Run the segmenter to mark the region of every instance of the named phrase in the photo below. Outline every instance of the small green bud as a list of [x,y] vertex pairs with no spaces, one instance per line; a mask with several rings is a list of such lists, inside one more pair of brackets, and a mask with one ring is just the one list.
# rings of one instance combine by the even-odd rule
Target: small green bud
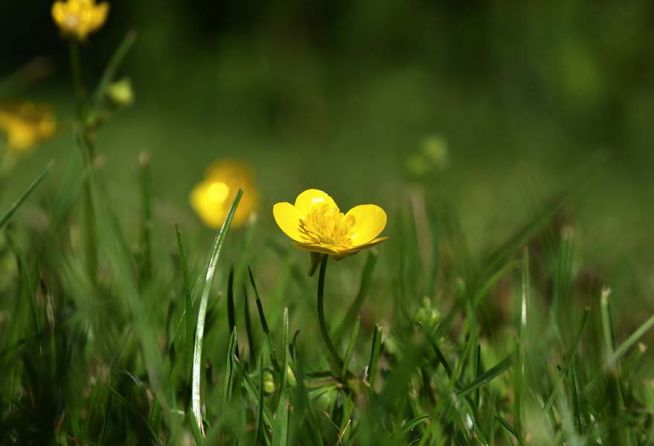
[[290,387],[295,387],[297,383],[296,377],[290,365],[287,365],[286,374],[286,378],[288,383]]
[[264,373],[263,378],[263,390],[266,395],[269,395],[274,393],[276,389],[276,387],[273,374],[268,370],[266,370],[262,373]]
[[429,298],[425,297],[422,302],[421,306],[415,311],[414,316],[414,322],[425,327],[430,328],[434,327],[440,319],[440,314],[438,310],[433,307],[432,303]]
[[130,78],[124,78],[120,80],[113,83],[108,86],[106,93],[109,98],[115,105],[123,107],[129,106],[133,104],[134,100],[134,96],[132,84]]

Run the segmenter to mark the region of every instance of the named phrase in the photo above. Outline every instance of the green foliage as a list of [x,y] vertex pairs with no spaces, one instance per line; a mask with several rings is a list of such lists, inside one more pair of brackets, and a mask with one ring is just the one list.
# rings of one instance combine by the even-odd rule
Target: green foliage
[[[206,234],[175,213],[160,215],[158,190],[169,181],[151,168],[150,156],[142,155],[131,181],[121,185],[119,194],[140,197],[134,209],[110,191],[121,181],[100,169],[96,145],[115,131],[99,132],[118,108],[107,96],[135,40],[135,33],[125,35],[89,97],[83,83],[80,47],[71,46],[76,98],[73,136],[55,180],[48,167],[0,212],[0,445],[143,445],[147,444],[366,445],[505,445],[645,445],[654,443],[654,394],[648,374],[653,366],[644,338],[654,326],[654,316],[638,313],[625,323],[617,316],[609,288],[613,274],[602,274],[593,282],[578,261],[579,241],[565,216],[568,194],[545,202],[491,244],[474,243],[453,209],[432,187],[454,160],[451,142],[438,134],[424,139],[407,163],[395,163],[394,168],[408,170],[411,185],[398,173],[375,193],[396,189],[386,241],[370,252],[336,262],[314,255],[319,277],[306,277],[307,257],[293,249],[271,223],[267,208],[244,229],[227,231],[241,196],[239,191],[222,229],[207,244]],[[376,135],[380,142],[432,117],[425,73],[408,69],[387,72],[368,87],[369,127],[350,131],[349,144],[361,142],[356,134]],[[607,87],[592,44],[581,39],[568,47],[548,46],[547,58],[557,62],[535,74],[542,84],[554,83],[566,107],[562,117],[575,117],[597,102]],[[403,1],[363,5],[365,20],[345,20],[341,25],[364,42],[397,21],[399,40],[428,52],[444,48],[437,39],[424,39]],[[217,78],[225,84],[214,91],[204,82],[188,82],[216,95],[232,83],[226,104],[258,85],[276,110],[279,98],[297,85],[275,72],[266,78],[248,62],[230,54],[231,78],[219,67]],[[322,128],[320,119],[311,120],[301,94],[290,99],[291,115],[314,130]],[[426,114],[381,132],[374,126],[398,118],[398,110],[418,108]],[[478,40],[451,28],[463,48],[451,58],[479,55]],[[528,6],[519,7],[549,27],[560,8],[553,5],[543,17]],[[486,26],[499,32],[507,20],[491,6]],[[348,180],[360,178],[343,167],[342,156],[321,165],[333,176],[332,161]],[[283,176],[298,190],[304,179],[291,162]],[[454,109],[452,119],[468,132],[469,120]],[[0,93],[16,89],[17,77],[0,83]],[[497,60],[514,61],[496,41]],[[352,201],[366,189],[345,185]],[[461,10],[462,19],[478,25],[477,15]],[[621,12],[639,18],[639,2]],[[131,86],[122,85],[118,96],[131,98]],[[227,126],[241,114],[230,109]],[[539,36],[532,29],[523,31],[528,40]],[[315,88],[310,82],[299,87],[303,91]],[[488,60],[483,72],[495,72]],[[169,91],[171,103],[181,91]],[[4,182],[28,183],[4,176]],[[523,101],[509,88],[512,101]],[[551,26],[554,41],[560,28]]]

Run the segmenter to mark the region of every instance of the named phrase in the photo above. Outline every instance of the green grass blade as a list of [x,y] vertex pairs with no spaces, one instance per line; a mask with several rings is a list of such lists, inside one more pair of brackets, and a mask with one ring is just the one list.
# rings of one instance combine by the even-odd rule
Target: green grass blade
[[609,358],[609,364],[617,362],[628,350],[634,346],[645,333],[654,327],[654,314],[647,321],[642,324],[621,344],[615,349],[613,353]]
[[183,238],[179,225],[175,224],[175,228],[179,259],[184,296],[184,314],[186,354],[185,375],[189,379],[191,375],[191,371],[193,347],[193,326],[192,301],[192,292],[190,278],[189,267],[186,250],[184,245]]
[[381,350],[382,344],[382,327],[375,325],[375,326],[372,338],[370,358],[369,359],[367,371],[368,382],[370,386],[371,392],[375,393],[374,392],[375,384],[377,373],[379,358]]
[[277,352],[271,339],[269,326],[265,314],[263,306],[255,280],[253,273],[249,266],[248,270],[250,281],[255,293],[256,302],[259,318],[264,334],[265,341],[269,351],[271,361],[276,371],[280,371],[281,369],[280,363],[277,357]]
[[125,36],[112,56],[103,73],[93,95],[93,105],[96,106],[100,105],[103,101],[106,90],[110,83],[115,79],[117,71],[133,45],[135,43],[137,35],[135,31],[129,31]]
[[347,345],[345,354],[343,358],[343,366],[341,372],[341,377],[346,379],[349,369],[349,364],[352,358],[353,354],[360,328],[360,321],[361,320],[357,319],[351,332],[349,340]]
[[201,390],[202,348],[208,301],[217,267],[218,260],[233,217],[243,194],[242,190],[239,190],[232,204],[225,220],[213,244],[206,270],[204,284],[200,298],[200,305],[198,314],[192,371],[192,411],[201,432],[204,436],[204,428],[202,423],[201,398]]
[[352,303],[343,319],[335,332],[334,339],[337,344],[341,341],[348,328],[354,323],[365,300],[368,294],[372,280],[372,276],[377,262],[377,255],[372,251],[370,251],[367,256],[361,278],[360,285],[356,298]]
[[245,325],[248,342],[249,354],[249,360],[253,363],[256,356],[256,346],[254,336],[253,337],[252,325],[249,306],[249,299],[247,291],[247,288],[244,284],[243,289],[243,297],[244,311]]
[[287,369],[289,368],[287,351],[288,345],[289,321],[288,308],[285,308],[283,314],[282,339],[282,352],[280,362],[282,368],[279,381],[279,401],[274,416],[272,428],[272,442],[273,446],[283,446],[288,444],[289,412],[289,404],[286,380]]
[[228,407],[228,404],[231,399],[234,385],[235,371],[235,367],[234,363],[237,359],[238,344],[237,337],[237,333],[235,329],[232,329],[230,339],[226,361],[226,366],[223,390],[223,407]]
[[139,158],[139,180],[141,192],[141,214],[138,264],[139,278],[139,284],[141,289],[151,281],[153,268],[152,257],[152,229],[153,225],[151,184],[150,171],[150,161],[149,157],[146,153],[142,153]]
[[13,215],[39,184],[42,182],[49,172],[53,164],[52,160],[46,167],[28,187],[24,191],[5,212],[0,218],[0,229],[2,229],[5,225],[11,218]]
[[488,383],[511,367],[515,360],[515,353],[513,353],[496,365],[478,377],[472,382],[458,391],[457,394],[460,396],[464,396],[474,391],[479,387]]

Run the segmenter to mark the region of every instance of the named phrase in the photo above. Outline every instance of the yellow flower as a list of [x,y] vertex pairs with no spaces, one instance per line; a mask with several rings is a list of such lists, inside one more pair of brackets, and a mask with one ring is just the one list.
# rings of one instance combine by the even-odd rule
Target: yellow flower
[[354,254],[363,249],[377,244],[384,241],[388,237],[378,237],[386,226],[387,218],[385,211],[377,205],[367,204],[355,206],[346,213],[342,213],[333,199],[325,192],[315,189],[309,189],[298,195],[294,204],[286,202],[276,203],[273,208],[273,213],[276,223],[285,234],[293,240],[298,247],[307,251],[331,255],[339,259]]
[[198,215],[205,224],[213,228],[217,228],[221,226],[225,219],[235,196],[239,188],[243,189],[244,193],[231,224],[235,227],[243,226],[255,214],[258,203],[258,192],[255,185],[253,173],[249,166],[241,162],[233,160],[222,160],[211,165],[207,171],[205,179],[193,188],[190,195],[190,203]]
[[95,4],[95,0],[67,0],[65,1],[56,1],[52,6],[51,12],[54,22],[64,34],[73,36],[81,41],[86,39],[87,36],[98,29],[105,23],[109,9],[108,3]]
[[34,104],[30,102],[17,102],[0,106],[0,129],[6,131],[8,146],[11,150],[20,151],[27,150],[41,141],[52,136],[56,128],[56,122],[50,110],[47,106]]

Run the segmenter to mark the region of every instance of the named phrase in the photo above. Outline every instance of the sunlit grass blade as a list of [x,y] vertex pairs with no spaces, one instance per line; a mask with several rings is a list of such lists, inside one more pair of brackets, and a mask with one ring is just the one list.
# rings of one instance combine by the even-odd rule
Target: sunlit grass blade
[[0,218],[0,229],[2,229],[5,225],[11,218],[13,215],[34,190],[44,179],[48,174],[53,164],[52,160],[41,173],[37,177],[22,193],[10,206]]
[[244,191],[239,190],[236,195],[225,220],[212,246],[209,259],[206,270],[204,284],[200,297],[200,306],[198,312],[192,371],[192,389],[191,393],[192,409],[193,414],[202,434],[204,435],[204,429],[202,420],[201,385],[202,353],[202,345],[204,337],[204,329],[209,297],[212,287],[220,254],[232,220]]
[[288,347],[289,319],[288,308],[285,308],[283,313],[282,332],[282,350],[280,359],[281,369],[279,384],[279,397],[277,407],[274,416],[272,428],[272,442],[273,446],[282,446],[288,444],[289,426],[289,402],[287,388],[287,380],[286,376],[289,368],[287,351]]
[[521,445],[523,442],[523,422],[525,414],[524,403],[525,399],[527,338],[527,326],[531,301],[531,287],[530,266],[529,251],[526,246],[523,250],[522,263],[522,269],[519,318],[518,326],[517,355],[516,368],[514,376],[515,395],[514,412],[514,417],[515,429]]

